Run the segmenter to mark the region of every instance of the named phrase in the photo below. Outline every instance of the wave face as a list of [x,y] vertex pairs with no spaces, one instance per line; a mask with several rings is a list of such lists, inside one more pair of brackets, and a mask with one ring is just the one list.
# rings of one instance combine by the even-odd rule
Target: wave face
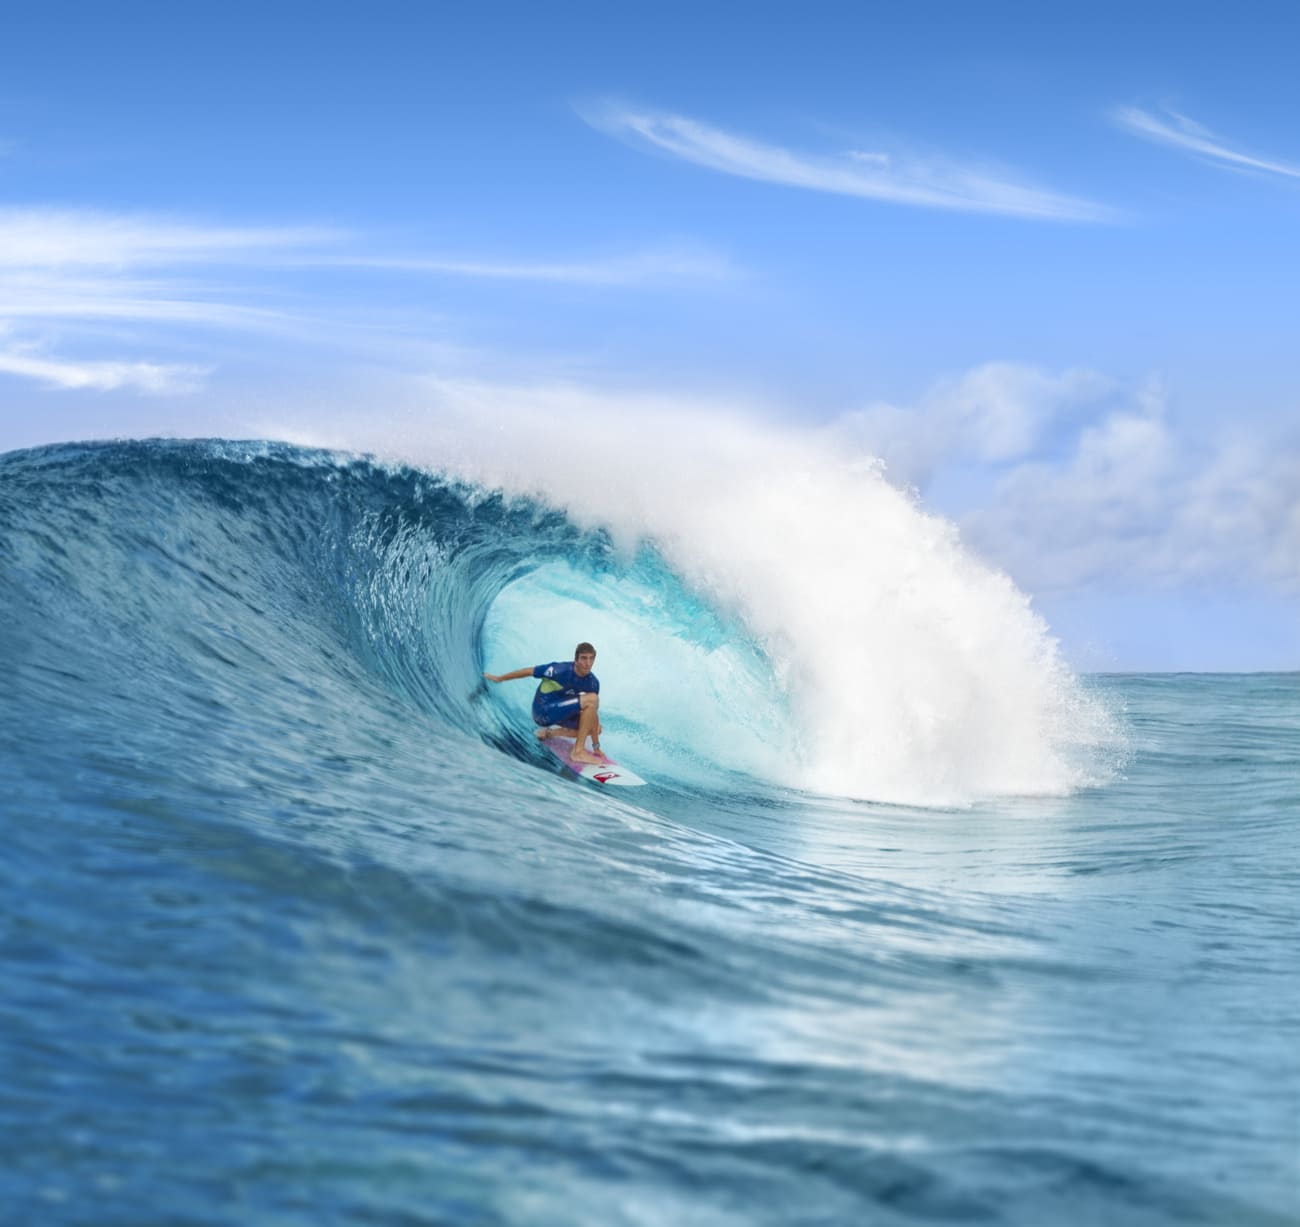
[[652,765],[713,764],[812,792],[921,805],[964,805],[985,796],[1064,795],[1110,778],[1124,753],[1123,738],[1104,704],[1066,669],[1048,629],[1010,580],[963,549],[954,527],[884,480],[879,464],[827,433],[667,407],[504,401],[495,389],[484,402],[462,389],[440,418],[327,432],[329,443],[454,472],[477,486],[562,511],[573,524],[611,544],[616,583],[592,575],[590,560],[533,571],[524,587],[502,590],[484,645],[488,658],[549,659],[584,626],[618,681],[611,710],[660,733]]
[[[530,727],[525,684],[487,697],[478,681],[484,662],[498,671],[566,656],[578,637],[598,642],[609,729],[653,776],[698,784],[719,773],[740,772],[758,782],[867,799],[950,806],[991,794],[1061,794],[1105,776],[1117,739],[1104,707],[1064,669],[1044,628],[1009,581],[962,554],[946,525],[923,515],[871,473],[855,483],[828,472],[815,493],[810,473],[793,473],[794,490],[735,488],[722,506],[697,499],[689,517],[708,527],[700,543],[643,501],[604,525],[587,513],[573,520],[545,501],[404,467],[282,445],[146,443],[38,453],[10,465],[9,483],[47,518],[32,528],[69,558],[31,591],[78,604],[122,659],[169,660],[190,673],[223,649],[240,659],[239,685],[261,685],[249,653],[281,679],[292,665],[295,691],[338,695],[364,677],[417,707],[449,735],[524,753]],[[809,523],[829,523],[832,505],[841,519],[872,526],[876,543],[853,554],[836,541],[819,549],[797,538]],[[188,574],[194,590],[183,599],[163,586]],[[160,679],[141,665],[144,691]]]
[[578,633],[602,642],[602,669],[613,662],[621,702],[605,724],[665,784],[738,770],[789,773],[780,684],[755,639],[688,590],[652,549],[616,550],[607,533],[579,529],[553,508],[415,470],[283,445],[144,443],[51,449],[10,459],[6,476],[14,573],[25,580],[19,643],[57,665],[84,704],[87,686],[117,685],[112,702],[130,710],[170,691],[173,716],[211,727],[222,713],[268,708],[266,731],[325,723],[336,705],[353,714],[359,701],[381,703],[380,720],[405,703],[448,757],[492,747],[535,760],[527,683],[489,695],[481,677],[486,659],[501,670],[567,656]]
[[[8,854],[0,860],[0,1007],[8,1075],[0,1097],[0,1191],[22,1221],[338,1221],[592,1223],[898,1222],[977,1217],[996,1222],[1274,1222],[1285,1212],[1287,1107],[1275,1077],[1283,1052],[1276,978],[1287,965],[1292,901],[1275,871],[1276,817],[1294,778],[1294,686],[1203,694],[1071,678],[1023,598],[875,474],[738,465],[764,477],[696,491],[615,471],[568,493],[464,463],[463,478],[278,444],[142,442],[46,448],[0,457],[0,776]],[[528,682],[487,688],[479,675],[562,656],[579,636],[598,643],[607,743],[653,785],[609,795],[560,775],[530,737]],[[1127,703],[1136,740],[1203,737],[1221,709],[1234,752],[1170,754],[1113,779],[1114,710]],[[1210,941],[1253,943],[1252,960],[1205,969]],[[848,552],[850,525],[871,526],[871,548]],[[1251,790],[1231,785],[1252,762]]]

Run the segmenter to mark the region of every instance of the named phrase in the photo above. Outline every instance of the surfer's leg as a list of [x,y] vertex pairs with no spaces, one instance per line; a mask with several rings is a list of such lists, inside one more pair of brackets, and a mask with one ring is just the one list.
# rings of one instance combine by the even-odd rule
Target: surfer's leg
[[577,737],[580,705],[577,697],[550,703],[543,697],[535,700],[533,708],[533,719],[539,727],[534,735],[540,740],[547,740],[557,736],[571,738]]
[[587,739],[595,734],[598,723],[599,700],[596,694],[587,693],[581,696],[581,707],[577,731],[577,739],[571,757],[574,761],[594,763],[600,763],[606,761],[599,752],[589,752],[586,748]]

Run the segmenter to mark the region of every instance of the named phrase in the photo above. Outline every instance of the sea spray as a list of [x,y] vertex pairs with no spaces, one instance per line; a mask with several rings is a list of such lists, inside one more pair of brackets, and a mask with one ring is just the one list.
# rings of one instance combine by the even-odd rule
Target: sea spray
[[[874,458],[845,450],[842,437],[713,409],[687,411],[656,400],[618,404],[565,388],[543,394],[461,383],[435,386],[436,413],[328,431],[329,442],[442,471],[487,488],[542,500],[585,528],[606,532],[628,558],[648,543],[684,585],[737,624],[771,663],[785,740],[767,768],[770,775],[817,791],[915,804],[960,805],[990,794],[1062,794],[1105,777],[1123,739],[1108,710],[1069,670],[1047,626],[1010,579],[963,547],[954,525],[924,510],[914,496],[889,484]],[[659,676],[657,686],[680,686],[687,707],[692,678]],[[713,738],[725,760],[728,734],[722,729]]]

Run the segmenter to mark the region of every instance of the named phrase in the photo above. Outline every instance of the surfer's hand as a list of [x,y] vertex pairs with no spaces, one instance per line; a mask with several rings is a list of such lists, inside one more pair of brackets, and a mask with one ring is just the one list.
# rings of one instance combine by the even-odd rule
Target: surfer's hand
[[485,672],[482,676],[493,683],[499,683],[503,680],[501,676],[497,675],[493,675]]

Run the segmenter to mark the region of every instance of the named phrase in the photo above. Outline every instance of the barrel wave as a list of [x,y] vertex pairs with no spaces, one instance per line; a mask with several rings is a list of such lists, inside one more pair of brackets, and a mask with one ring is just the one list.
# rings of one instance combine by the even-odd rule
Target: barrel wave
[[[531,759],[525,686],[489,695],[479,679],[485,664],[501,671],[562,656],[578,638],[598,641],[606,684],[606,721],[622,747],[662,781],[705,785],[735,771],[757,782],[882,800],[958,805],[984,793],[1058,793],[1105,774],[1115,741],[1104,707],[1065,672],[1023,599],[1002,577],[979,568],[901,503],[922,533],[901,579],[871,575],[868,563],[846,561],[849,583],[829,572],[811,586],[796,572],[806,551],[741,530],[719,558],[694,557],[669,535],[655,536],[653,515],[634,533],[587,518],[576,523],[544,498],[342,454],[266,444],[148,442],[35,452],[8,463],[11,517],[36,516],[31,539],[57,545],[24,595],[37,603],[27,621],[67,641],[44,645],[49,657],[69,662],[90,651],[100,663],[76,674],[80,686],[104,676],[103,660],[134,663],[142,695],[173,672],[232,711],[272,702],[278,719],[326,720],[328,707],[355,708],[354,686],[367,701],[404,702],[434,729],[439,752],[458,757],[486,745]],[[927,559],[944,581],[922,583]],[[290,712],[295,696],[321,698]]]
[[[421,466],[276,443],[150,441],[54,446],[0,457],[0,774],[6,850],[0,861],[0,1199],[26,1222],[694,1224],[929,1222],[1283,1223],[1291,1212],[1293,892],[1276,852],[1294,844],[1295,679],[1074,679],[1021,595],[872,473],[755,478],[777,505],[765,521],[744,484],[656,507],[630,477],[573,499],[470,464]],[[566,777],[531,739],[528,682],[489,688],[480,676],[567,655],[578,637],[596,642],[608,748],[653,782],[630,800]],[[871,514],[874,546],[812,591],[843,539],[794,546],[828,498]]]
[[[580,530],[552,507],[401,466],[275,444],[147,442],[47,449],[9,458],[6,470],[7,561],[22,608],[14,630],[47,707],[53,686],[65,688],[67,707],[151,705],[165,692],[171,716],[194,729],[195,771],[211,756],[203,740],[229,735],[236,756],[261,744],[256,729],[307,741],[335,721],[384,722],[402,710],[421,723],[430,757],[458,760],[496,750],[538,764],[527,712],[530,689],[490,696],[481,678],[485,654],[529,664],[569,652],[578,633],[637,646],[623,665],[624,712],[611,721],[670,782],[681,773],[683,731],[708,727],[729,712],[735,728],[718,746],[759,769],[778,687],[760,647],[683,586],[652,550],[617,551],[606,532]],[[669,668],[690,676],[697,691],[693,704],[659,709]]]

